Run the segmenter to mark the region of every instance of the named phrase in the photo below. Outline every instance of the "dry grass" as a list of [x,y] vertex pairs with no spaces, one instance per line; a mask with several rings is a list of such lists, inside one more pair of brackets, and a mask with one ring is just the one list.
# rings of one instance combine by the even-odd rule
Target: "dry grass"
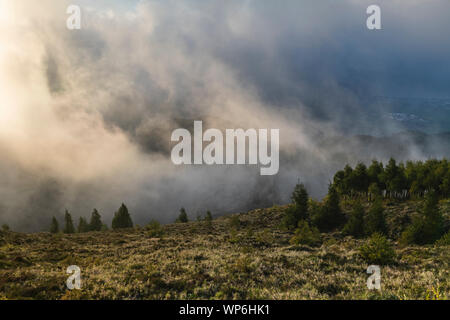
[[[450,296],[449,270],[450,252],[449,247],[426,246],[401,248],[396,245],[396,263],[381,268],[382,292],[368,290],[366,286],[368,264],[359,257],[358,250],[364,240],[342,237],[340,233],[322,234],[323,244],[317,247],[295,246],[288,244],[292,234],[279,228],[283,207],[274,207],[267,209],[260,209],[239,215],[240,225],[230,230],[230,217],[223,217],[215,220],[209,225],[205,222],[194,222],[164,226],[164,235],[160,238],[152,238],[144,228],[122,231],[94,232],[74,235],[0,233],[0,299],[232,299],[421,299],[446,298]],[[414,214],[415,203],[388,205],[388,219],[392,233],[397,234],[402,214]],[[78,265],[82,271],[82,290],[67,291],[65,283],[68,276],[65,272],[68,265]],[[442,204],[448,216],[448,201]]]

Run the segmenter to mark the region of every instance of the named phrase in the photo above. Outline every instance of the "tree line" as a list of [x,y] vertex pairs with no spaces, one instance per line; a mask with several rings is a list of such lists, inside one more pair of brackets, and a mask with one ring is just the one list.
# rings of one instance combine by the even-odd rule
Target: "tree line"
[[[101,217],[97,209],[93,209],[89,223],[84,217],[80,217],[77,228],[75,228],[72,217],[68,210],[65,211],[64,220],[64,225],[61,231],[66,234],[81,233],[93,231],[99,231],[108,230],[107,225],[102,222]],[[133,222],[131,217],[126,206],[122,203],[121,207],[118,210],[114,215],[111,226],[113,230],[118,229],[129,228],[133,228]],[[51,223],[49,232],[54,233],[59,233],[60,231],[59,223],[55,216],[53,217]]]
[[340,195],[347,198],[353,198],[363,196],[367,196],[372,199],[379,195],[390,198],[421,198],[431,191],[435,192],[437,196],[444,197],[450,197],[450,162],[446,159],[439,160],[433,159],[425,161],[410,161],[397,163],[395,159],[391,158],[385,166],[377,160],[373,160],[369,168],[363,163],[358,163],[354,169],[348,164],[344,169],[337,172],[333,178],[333,186]]
[[[341,231],[345,235],[361,238],[375,235],[388,236],[388,231],[382,194],[374,192],[374,198],[367,211],[362,204],[361,198],[357,197],[350,200],[352,205],[352,212],[346,216],[341,207],[341,195],[349,196],[349,193],[339,191],[339,185],[335,183],[330,184],[327,196],[321,201],[315,201],[309,198],[308,193],[304,185],[300,183],[295,186],[291,197],[292,202],[285,211],[282,223],[285,228],[296,231],[291,241],[292,243],[313,245],[319,241],[321,232]],[[439,192],[430,187],[424,195],[425,199],[418,213],[401,233],[399,241],[404,244],[431,244],[444,237],[448,238],[448,232],[445,236],[444,217],[439,208]],[[358,192],[368,194],[368,190],[360,188]],[[385,180],[388,184],[390,180]]]

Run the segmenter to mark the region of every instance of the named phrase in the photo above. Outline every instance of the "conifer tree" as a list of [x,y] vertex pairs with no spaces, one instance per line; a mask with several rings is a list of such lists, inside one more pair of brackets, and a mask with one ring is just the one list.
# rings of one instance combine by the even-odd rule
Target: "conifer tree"
[[441,237],[444,231],[443,228],[443,216],[438,207],[438,198],[435,192],[431,191],[426,196],[425,202],[418,216],[415,217],[412,224],[404,231],[401,237],[401,242],[404,244],[409,244],[413,243],[421,245],[433,243]]
[[364,209],[360,201],[357,201],[354,205],[353,210],[349,219],[347,223],[344,227],[343,229],[343,233],[347,235],[350,235],[356,238],[360,238],[364,236]]
[[89,226],[85,218],[84,217],[80,217],[79,219],[78,228],[78,233],[82,233],[90,231],[89,230]]
[[318,227],[320,231],[326,232],[331,231],[341,226],[345,221],[345,216],[342,211],[340,207],[340,200],[339,195],[334,186],[330,184],[328,194],[323,205],[319,209],[312,218],[313,224]]
[[181,208],[180,211],[180,213],[177,219],[176,218],[176,223],[185,223],[189,221],[188,218],[185,208]]
[[122,203],[121,207],[119,209],[115,214],[112,221],[112,228],[114,229],[131,228],[133,227],[133,223],[130,215],[126,206]]
[[75,233],[75,229],[72,218],[70,213],[66,210],[65,215],[65,226],[63,232],[67,234],[71,234]]
[[368,212],[366,219],[366,233],[369,235],[375,234],[373,233],[387,234],[387,230],[385,218],[383,205],[381,197],[378,197],[374,202]]
[[285,210],[285,215],[283,219],[283,223],[286,228],[291,229],[297,228],[298,224],[300,220],[306,220],[309,218],[308,211],[308,199],[309,199],[307,191],[304,185],[299,183],[295,187],[291,197],[293,204]]
[[101,216],[98,212],[97,209],[94,208],[92,213],[89,225],[89,229],[92,231],[101,231],[102,229],[103,224],[101,220]]
[[50,227],[50,232],[54,234],[58,233],[59,231],[59,224],[56,218],[54,217],[52,217],[52,221]]

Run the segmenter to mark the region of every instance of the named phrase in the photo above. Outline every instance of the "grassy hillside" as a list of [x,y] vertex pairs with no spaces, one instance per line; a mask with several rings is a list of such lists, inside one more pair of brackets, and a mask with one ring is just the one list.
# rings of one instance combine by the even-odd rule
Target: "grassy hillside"
[[[0,232],[0,298],[63,299],[238,299],[429,299],[450,297],[450,248],[446,246],[419,246],[401,247],[395,242],[396,259],[391,265],[381,266],[382,291],[368,290],[366,285],[368,264],[359,254],[359,248],[365,241],[342,236],[339,232],[322,234],[321,244],[314,247],[290,244],[293,233],[281,228],[280,224],[285,207],[279,206],[216,219],[209,223],[203,221],[167,225],[162,227],[163,236],[145,228],[137,228],[120,231],[92,232],[72,235],[43,233],[35,234]],[[416,213],[419,203],[411,201],[400,203],[385,203],[389,233],[393,235],[400,233],[407,220]],[[70,291],[66,287],[66,268],[70,265],[78,265],[81,269],[82,289]],[[450,201],[441,201],[440,206],[448,221],[450,210]]]

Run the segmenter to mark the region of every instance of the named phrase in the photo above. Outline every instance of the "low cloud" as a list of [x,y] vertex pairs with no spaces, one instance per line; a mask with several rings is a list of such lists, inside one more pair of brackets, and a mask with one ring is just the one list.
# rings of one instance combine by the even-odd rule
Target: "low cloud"
[[[384,111],[369,98],[375,95],[400,95],[443,96],[449,92],[449,39],[444,35],[450,24],[444,13],[449,6],[447,1],[412,2],[386,1],[382,2],[383,30],[373,34],[365,28],[365,2],[345,1],[288,1],[282,6],[271,1],[141,1],[127,5],[82,2],[82,30],[72,31],[66,29],[66,11],[69,1],[44,0],[39,2],[2,0],[0,4],[0,171],[0,219],[21,230],[36,231],[45,227],[52,215],[61,216],[66,208],[76,216],[88,216],[95,206],[109,223],[113,213],[123,201],[128,205],[136,223],[144,224],[153,217],[165,222],[173,221],[180,206],[185,206],[192,217],[209,209],[216,213],[231,212],[288,201],[291,188],[299,178],[305,181],[314,197],[321,197],[334,170],[349,161],[367,160],[374,156],[367,149],[360,155],[351,143],[329,143],[331,138],[343,135],[374,132],[371,114],[378,115]],[[228,166],[175,167],[170,160],[170,134],[175,128],[192,126],[194,120],[202,120],[208,128],[280,128],[280,173],[274,177],[260,177],[258,167]],[[414,143],[403,151],[391,151],[403,158],[424,158],[429,155]],[[382,121],[376,125],[377,133],[392,131],[393,124]],[[391,153],[380,149],[381,159]]]

